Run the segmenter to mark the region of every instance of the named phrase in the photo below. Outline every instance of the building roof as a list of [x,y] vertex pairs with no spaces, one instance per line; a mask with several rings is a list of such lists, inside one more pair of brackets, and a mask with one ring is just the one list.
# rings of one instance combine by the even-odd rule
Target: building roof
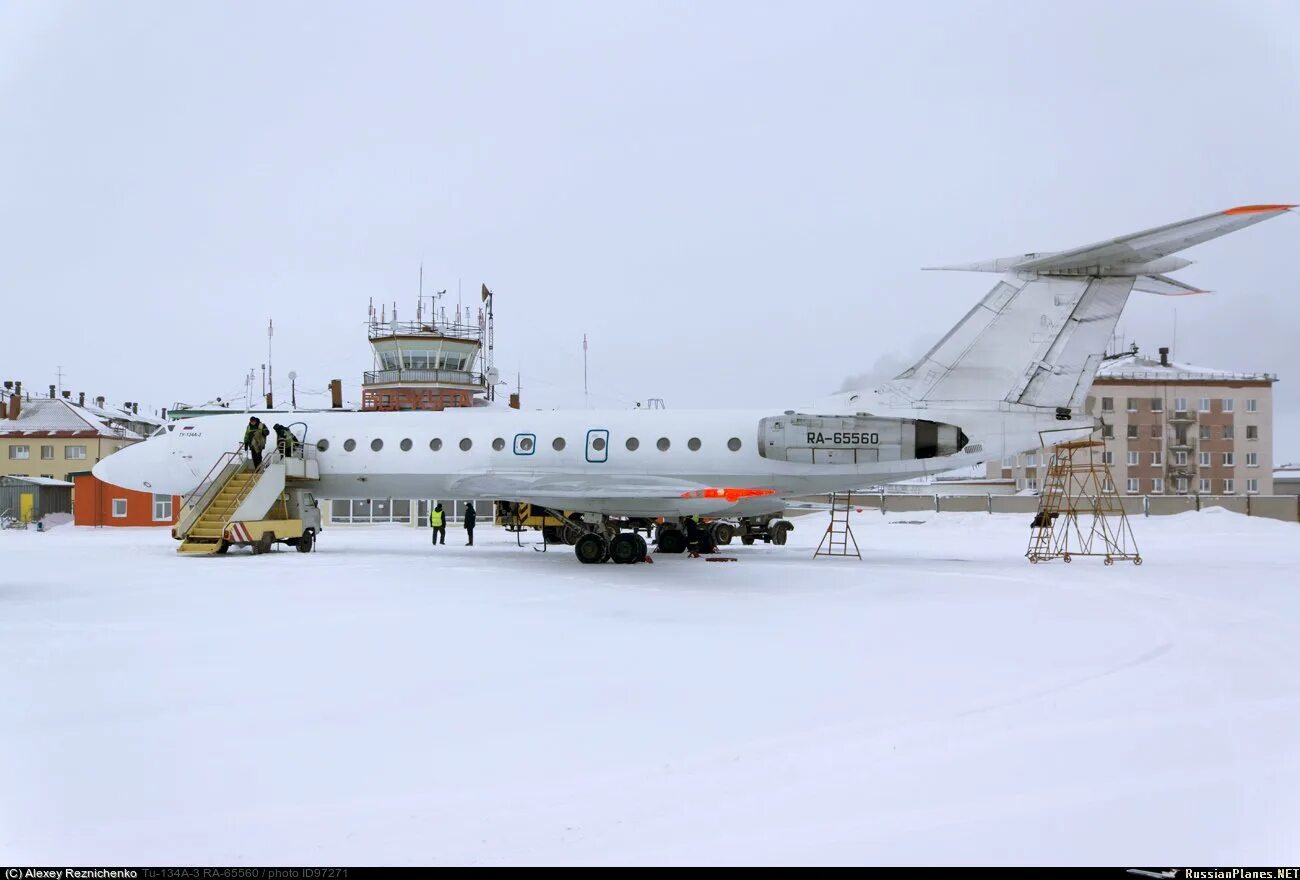
[[134,420],[135,416],[117,415],[96,408],[82,407],[62,398],[35,398],[22,400],[18,419],[0,418],[0,435],[12,437],[71,436],[100,437],[131,440],[144,439],[141,435],[123,426],[121,422]]
[[1291,463],[1278,466],[1273,472],[1273,478],[1275,481],[1280,480],[1293,480],[1300,481],[1300,463]]
[[1146,357],[1136,352],[1102,362],[1096,376],[1098,380],[1155,382],[1186,382],[1191,383],[1213,381],[1276,382],[1278,377],[1271,373],[1231,372],[1209,367],[1199,366],[1173,361],[1164,364],[1157,358]]
[[42,486],[73,488],[74,484],[71,482],[46,477],[30,476],[22,476],[12,475],[3,477],[4,480],[11,482],[20,482]]

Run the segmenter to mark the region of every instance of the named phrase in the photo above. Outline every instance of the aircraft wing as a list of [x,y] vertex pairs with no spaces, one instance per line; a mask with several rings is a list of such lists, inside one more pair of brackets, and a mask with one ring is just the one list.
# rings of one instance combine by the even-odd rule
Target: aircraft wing
[[1106,267],[1146,263],[1166,257],[1187,248],[1276,216],[1295,206],[1285,205],[1251,205],[1226,210],[1138,232],[1075,249],[1049,254],[1016,264],[1016,270],[1046,273],[1086,271],[1094,267]]
[[750,515],[780,511],[787,503],[772,490],[760,487],[712,486],[680,479],[628,475],[610,478],[581,477],[523,472],[497,472],[464,476],[453,484],[452,491],[458,497],[490,496],[498,500],[524,502],[554,509],[629,516],[682,516],[715,514]]

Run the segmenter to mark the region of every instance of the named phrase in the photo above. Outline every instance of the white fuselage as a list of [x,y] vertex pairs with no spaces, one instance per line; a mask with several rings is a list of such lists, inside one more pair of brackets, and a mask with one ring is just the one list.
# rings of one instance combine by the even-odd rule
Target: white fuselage
[[[849,464],[828,464],[775,460],[759,453],[759,421],[789,410],[597,410],[557,411],[468,408],[439,411],[267,413],[262,420],[291,426],[319,467],[320,479],[310,489],[319,498],[387,497],[445,499],[475,497],[524,501],[593,513],[670,516],[715,511],[751,515],[780,511],[782,498],[860,488],[938,472],[1045,445],[1040,431],[1092,431],[1092,420],[1062,422],[1040,409],[988,405],[942,411],[890,408],[833,398],[800,413],[826,414],[865,411],[881,417],[930,419],[960,426],[970,438],[964,451],[954,455]],[[220,456],[238,447],[249,419],[247,413],[188,418],[102,462],[95,473],[107,482],[157,493],[186,494],[200,483]],[[732,487],[773,490],[773,496],[733,501],[679,503],[681,486]]]

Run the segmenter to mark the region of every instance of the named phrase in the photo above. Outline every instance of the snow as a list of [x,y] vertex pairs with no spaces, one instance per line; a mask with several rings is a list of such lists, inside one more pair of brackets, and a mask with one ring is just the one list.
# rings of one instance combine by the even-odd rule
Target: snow
[[1160,360],[1135,354],[1130,354],[1104,361],[1097,372],[1097,377],[1116,380],[1125,379],[1147,381],[1215,381],[1228,380],[1251,381],[1274,381],[1277,376],[1267,373],[1255,373],[1233,372],[1172,361],[1163,365]]
[[650,566],[580,566],[564,546],[539,554],[499,529],[480,528],[470,549],[456,527],[435,551],[425,530],[329,528],[315,553],[180,559],[166,530],[65,528],[0,534],[0,862],[84,864],[715,864],[824,863],[1027,864],[1296,864],[1300,857],[1300,557],[1297,525],[1210,511],[1133,521],[1146,564],[1103,566],[1098,558],[1032,566],[1025,561],[1028,516],[861,513],[854,522],[865,560],[811,559],[823,517],[801,518],[788,546],[725,547],[736,563],[661,556]]

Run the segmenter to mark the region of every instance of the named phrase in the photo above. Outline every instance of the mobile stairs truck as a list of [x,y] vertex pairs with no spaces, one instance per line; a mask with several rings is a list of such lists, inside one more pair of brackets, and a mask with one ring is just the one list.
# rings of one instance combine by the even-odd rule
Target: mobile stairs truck
[[319,465],[314,456],[315,449],[295,440],[290,450],[268,449],[259,467],[254,468],[243,445],[221,456],[200,485],[184,499],[172,536],[181,542],[178,553],[191,556],[222,555],[233,546],[250,546],[254,554],[267,553],[277,542],[292,546],[300,552],[310,552],[321,529],[321,514],[311,488],[319,478]]

